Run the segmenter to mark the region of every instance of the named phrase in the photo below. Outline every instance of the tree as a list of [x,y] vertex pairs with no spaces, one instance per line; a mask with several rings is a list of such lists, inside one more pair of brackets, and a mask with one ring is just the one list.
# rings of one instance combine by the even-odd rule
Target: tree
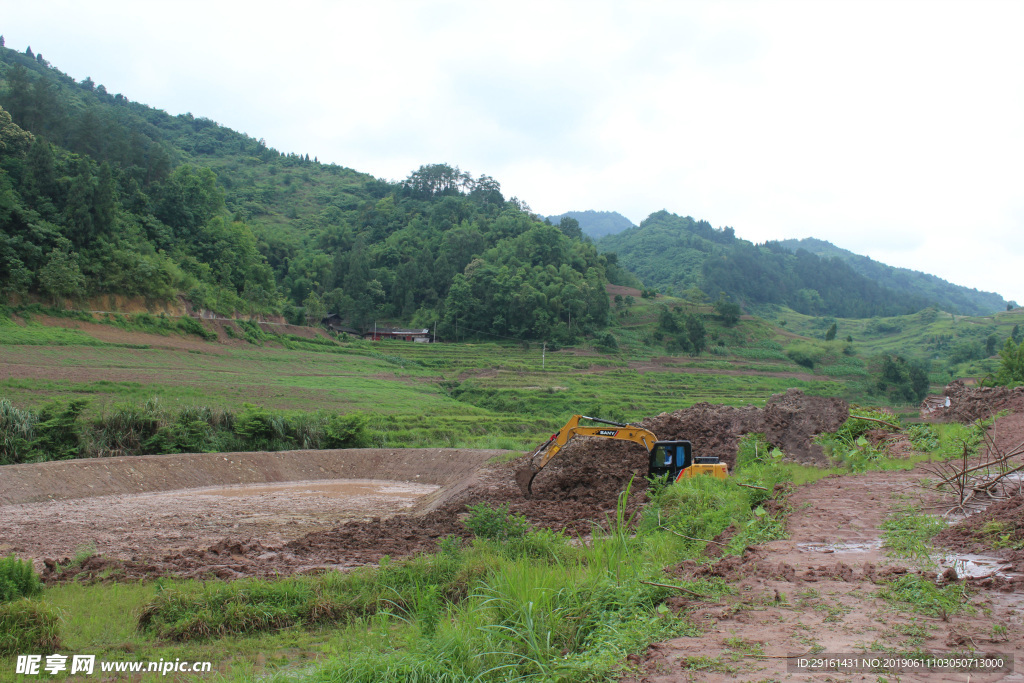
[[1016,344],[1020,344],[1024,339],[1024,330],[1022,330],[1019,324],[1015,324],[1011,332],[1011,338]]
[[739,305],[729,300],[726,294],[723,291],[713,307],[725,326],[730,327],[736,325],[739,320],[742,311]]
[[837,323],[833,323],[826,332],[825,337],[825,341],[832,341],[835,339],[837,332]]
[[1011,339],[1007,339],[1002,350],[999,350],[1000,366],[994,378],[994,383],[998,385],[1013,386],[1024,384],[1024,342],[1017,344]]
[[326,314],[326,307],[320,297],[314,292],[310,292],[303,303],[307,325],[312,326],[319,324]]
[[986,339],[986,343],[985,350],[986,356],[991,356],[994,354],[998,339],[995,333],[989,335]]
[[3,35],[0,35],[0,47],[4,47],[5,45],[5,41]]
[[11,114],[0,108],[0,155],[7,156],[20,156],[29,150],[33,139],[32,134],[13,123]]
[[562,218],[558,227],[563,234],[571,239],[582,239],[583,234],[578,221],[579,220],[566,216]]
[[39,278],[40,286],[53,297],[54,303],[58,305],[59,299],[72,297],[82,294],[85,284],[85,279],[78,264],[78,254],[70,251],[72,245],[68,240],[61,238],[58,245],[49,254],[46,265],[39,271]]
[[30,58],[34,58],[34,54],[30,46],[29,45],[26,49],[24,54]]
[[686,320],[685,327],[688,339],[695,355],[699,356],[706,347],[706,329],[700,316],[696,315],[689,315]]
[[666,332],[673,333],[678,331],[679,327],[675,317],[667,306],[663,306],[659,318],[659,328]]

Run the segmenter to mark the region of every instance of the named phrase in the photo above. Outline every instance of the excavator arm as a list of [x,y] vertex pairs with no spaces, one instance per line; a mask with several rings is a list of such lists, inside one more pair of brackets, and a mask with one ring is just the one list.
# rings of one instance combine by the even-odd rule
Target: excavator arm
[[[574,415],[565,425],[534,453],[528,464],[516,472],[516,480],[525,497],[532,495],[532,482],[537,475],[562,449],[575,436],[590,436],[630,441],[643,445],[648,452],[652,449],[657,441],[657,437],[647,429],[581,415]],[[602,423],[617,428],[582,426],[578,424],[581,419]]]

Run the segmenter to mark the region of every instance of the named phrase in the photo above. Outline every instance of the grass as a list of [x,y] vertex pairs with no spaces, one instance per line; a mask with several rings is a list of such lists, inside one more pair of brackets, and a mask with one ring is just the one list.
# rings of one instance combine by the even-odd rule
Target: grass
[[933,549],[929,541],[947,526],[946,522],[938,517],[922,514],[916,506],[907,505],[896,508],[882,523],[883,543],[891,555],[901,558],[914,560],[923,565],[935,565],[932,559]]
[[[19,654],[38,652],[52,653],[62,646],[60,635],[60,614],[47,604],[25,598],[16,600],[0,604],[0,656],[9,656]],[[12,667],[8,671],[14,671]]]
[[966,583],[954,583],[941,587],[919,574],[907,574],[893,581],[878,592],[879,597],[899,607],[908,609],[925,615],[939,617],[946,621],[951,616],[969,608],[967,604],[969,596]]

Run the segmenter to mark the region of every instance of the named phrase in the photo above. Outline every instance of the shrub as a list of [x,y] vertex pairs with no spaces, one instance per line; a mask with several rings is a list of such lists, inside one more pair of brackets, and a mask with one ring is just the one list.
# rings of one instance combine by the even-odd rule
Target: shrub
[[470,513],[468,518],[463,523],[467,529],[479,538],[491,540],[505,541],[525,538],[530,526],[525,516],[510,512],[508,502],[496,508],[490,506],[486,503],[467,506]]
[[84,449],[84,443],[81,426],[77,419],[88,403],[85,399],[75,399],[66,404],[54,402],[43,407],[39,412],[39,417],[35,428],[36,438],[33,443],[33,450],[39,453],[41,460],[71,459],[80,456]]
[[369,435],[366,429],[366,415],[358,412],[347,415],[338,415],[330,419],[325,428],[325,447],[330,448],[359,448],[369,446]]
[[274,440],[284,438],[286,429],[284,418],[252,404],[244,404],[245,409],[236,419],[233,430],[236,435],[242,438],[246,446],[253,447],[266,447]]
[[21,560],[12,554],[0,560],[0,603],[8,602],[21,597],[29,597],[39,594],[42,590],[42,584],[34,569],[31,560]]
[[216,333],[205,328],[200,321],[187,315],[178,319],[178,327],[185,333],[198,336],[207,341],[216,341],[218,337]]
[[6,399],[0,399],[0,465],[24,462],[27,458],[31,441],[33,437],[36,417],[31,411],[17,409]]

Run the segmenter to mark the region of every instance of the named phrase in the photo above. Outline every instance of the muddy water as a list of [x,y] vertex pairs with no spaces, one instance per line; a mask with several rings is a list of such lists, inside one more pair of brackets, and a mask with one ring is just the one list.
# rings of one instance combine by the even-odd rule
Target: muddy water
[[79,547],[93,544],[100,553],[126,559],[188,549],[204,549],[226,537],[257,540],[268,545],[282,544],[313,531],[330,529],[343,522],[384,518],[409,510],[419,498],[438,489],[438,485],[362,479],[335,479],[280,483],[237,485],[137,494],[122,494],[90,498],[0,506],[0,556],[12,552],[35,559],[71,557]]
[[381,496],[406,500],[413,500],[436,490],[439,486],[376,480],[316,480],[284,483],[243,485],[192,489],[189,493],[200,495],[214,495],[234,497],[251,496],[285,493],[296,496],[322,496],[340,498],[362,496]]

